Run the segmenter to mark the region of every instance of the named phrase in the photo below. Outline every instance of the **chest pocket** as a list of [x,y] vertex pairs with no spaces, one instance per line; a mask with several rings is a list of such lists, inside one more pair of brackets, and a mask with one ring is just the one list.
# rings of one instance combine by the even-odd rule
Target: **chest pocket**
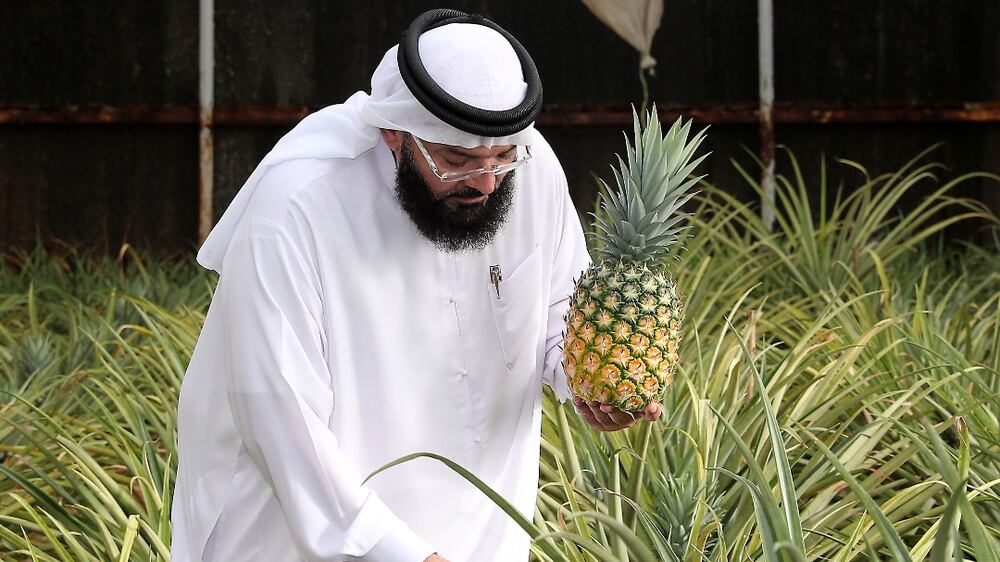
[[544,318],[542,313],[543,301],[543,285],[541,277],[540,245],[536,245],[535,249],[510,273],[504,272],[499,287],[499,299],[497,295],[497,290],[492,282],[484,283],[484,290],[489,300],[499,343],[507,370],[528,373],[534,369],[537,363],[538,341]]

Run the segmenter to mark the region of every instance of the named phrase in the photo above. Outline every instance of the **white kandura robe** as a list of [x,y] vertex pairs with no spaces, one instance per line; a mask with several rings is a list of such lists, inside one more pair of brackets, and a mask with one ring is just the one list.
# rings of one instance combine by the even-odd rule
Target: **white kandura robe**
[[[258,185],[225,256],[219,283],[181,389],[179,408],[179,469],[173,508],[172,561],[336,561],[419,562],[435,550],[451,562],[514,562],[528,559],[529,537],[486,497],[443,464],[424,457],[393,468],[362,484],[368,473],[394,459],[420,450],[441,454],[470,469],[531,519],[537,491],[542,385],[547,382],[565,399],[569,394],[560,361],[564,314],[574,282],[589,263],[581,227],[561,168],[547,143],[536,131],[532,161],[517,171],[516,195],[508,220],[492,244],[482,251],[457,254],[442,253],[421,236],[395,199],[393,157],[382,141],[355,159],[298,159],[272,166]],[[499,301],[488,272],[493,263],[503,268]]]

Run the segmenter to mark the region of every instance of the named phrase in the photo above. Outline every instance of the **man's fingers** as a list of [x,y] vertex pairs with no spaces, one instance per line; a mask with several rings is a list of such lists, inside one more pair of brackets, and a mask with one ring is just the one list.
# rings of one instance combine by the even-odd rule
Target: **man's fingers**
[[615,429],[612,423],[608,420],[604,418],[596,416],[591,413],[589,417],[588,423],[596,429],[603,431],[614,431]]
[[652,403],[640,414],[623,411],[613,406],[596,401],[587,400],[574,395],[572,398],[575,408],[583,419],[590,425],[596,429],[604,431],[614,431],[631,427],[641,418],[652,421],[659,417],[660,411],[658,404]]
[[579,414],[588,424],[596,429],[604,429],[604,424],[596,418],[593,411],[585,404],[576,408]]
[[614,431],[619,429],[615,423],[606,413],[602,412],[600,408],[595,406],[591,406],[589,402],[584,402],[583,406],[577,409],[583,419],[594,428],[603,431]]
[[593,419],[593,413],[591,409],[585,404],[576,403],[576,399],[574,399],[574,404],[575,408],[580,415],[586,419],[589,418]]
[[619,410],[615,410],[607,413],[610,419],[616,423],[616,424],[626,426],[631,424],[635,422],[635,417],[631,413]]
[[646,420],[651,422],[655,421],[661,416],[662,410],[658,403],[653,402],[649,404],[643,412],[643,416]]
[[629,427],[635,420],[636,416],[628,412],[623,411],[609,404],[594,403],[596,409],[608,417],[612,423],[618,426],[625,427]]
[[589,401],[584,400],[576,396],[573,396],[573,401],[575,408],[580,416],[590,425],[600,429],[601,422],[598,420],[593,408],[589,405]]
[[592,413],[595,419],[603,426],[610,426],[614,425],[614,422],[608,414],[604,412],[599,408],[592,408]]
[[594,414],[604,425],[607,431],[614,431],[629,427],[634,424],[634,418],[629,413],[621,411],[615,408],[611,407],[609,411],[606,405],[601,405]]

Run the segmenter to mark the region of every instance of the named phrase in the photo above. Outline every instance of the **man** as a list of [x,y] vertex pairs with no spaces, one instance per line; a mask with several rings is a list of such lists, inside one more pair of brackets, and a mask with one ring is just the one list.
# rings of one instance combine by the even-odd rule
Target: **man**
[[[541,106],[541,86],[530,58],[517,41],[490,21],[448,10],[436,10],[420,16],[374,72],[371,96],[361,93],[306,118],[275,146],[244,186],[198,254],[199,263],[220,272],[219,283],[182,386],[178,414],[179,466],[173,510],[172,561],[484,561],[506,562],[527,559],[529,538],[480,492],[442,464],[422,457],[362,482],[373,470],[406,454],[425,450],[446,456],[471,470],[525,513],[531,513],[537,486],[541,386],[547,382],[563,400],[570,396],[559,360],[564,316],[574,280],[589,263],[583,235],[559,162],[532,123]],[[583,417],[600,430],[616,430],[636,422],[626,413],[575,399]],[[660,412],[651,404],[645,416],[654,420]]]

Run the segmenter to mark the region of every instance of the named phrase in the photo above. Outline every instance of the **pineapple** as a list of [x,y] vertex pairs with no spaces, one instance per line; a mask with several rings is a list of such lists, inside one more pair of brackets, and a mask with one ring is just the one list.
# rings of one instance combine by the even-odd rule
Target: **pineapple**
[[649,402],[659,402],[671,381],[679,359],[678,348],[682,337],[683,305],[675,283],[665,270],[664,259],[672,256],[689,226],[685,222],[689,214],[679,210],[694,194],[690,190],[702,177],[688,177],[707,154],[692,160],[705,135],[704,129],[687,142],[691,121],[677,120],[663,136],[654,106],[642,125],[633,109],[634,145],[626,139],[627,162],[618,157],[618,168],[612,167],[616,183],[613,191],[601,180],[600,212],[589,235],[598,242],[592,265],[578,279],[565,320],[567,327],[563,349],[563,367],[574,395],[632,412],[641,411]]

